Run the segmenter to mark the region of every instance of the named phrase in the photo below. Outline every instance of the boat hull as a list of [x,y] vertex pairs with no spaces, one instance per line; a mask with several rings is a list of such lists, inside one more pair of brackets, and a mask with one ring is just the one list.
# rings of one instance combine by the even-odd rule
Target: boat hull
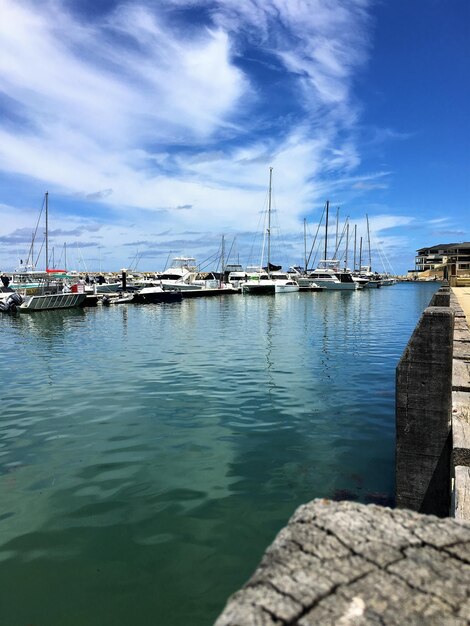
[[91,288],[89,288],[90,293],[104,294],[113,293],[117,293],[122,290],[122,282],[117,282],[115,283],[110,283],[96,284]]
[[316,284],[320,287],[325,290],[346,290],[350,291],[360,289],[363,287],[357,283],[351,282],[352,283],[346,282],[345,283],[339,282],[335,282],[323,281],[316,278]]
[[86,293],[56,293],[58,294],[38,295],[30,296],[16,309],[22,313],[27,313],[40,311],[73,308],[83,307],[86,300]]
[[211,297],[238,294],[238,290],[234,288],[220,288],[214,289],[206,288],[208,289],[189,290],[185,290],[180,293],[184,299],[188,298]]
[[276,290],[274,284],[263,285],[257,284],[246,284],[242,286],[242,293],[252,295],[268,295],[275,294]]
[[275,285],[275,292],[276,294],[281,293],[289,293],[298,292],[300,288],[299,289],[299,285]]
[[147,293],[143,294],[139,293],[135,293],[133,297],[133,302],[139,304],[152,304],[170,302],[178,302],[182,300],[182,295],[180,292],[168,291],[163,291],[153,293]]
[[161,286],[163,290],[168,291],[175,290],[179,291],[194,290],[202,289],[204,286],[196,284],[190,283],[186,283],[182,281],[178,281],[170,282],[161,281]]

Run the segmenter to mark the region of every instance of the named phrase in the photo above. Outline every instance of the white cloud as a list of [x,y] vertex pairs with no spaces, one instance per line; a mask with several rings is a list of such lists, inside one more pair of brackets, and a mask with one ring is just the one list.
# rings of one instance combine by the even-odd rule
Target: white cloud
[[[274,167],[274,196],[282,230],[296,236],[304,214],[318,212],[328,194],[338,194],[344,197],[383,187],[385,172],[354,175],[362,159],[352,133],[358,114],[351,95],[356,70],[366,61],[368,48],[366,0],[354,0],[346,5],[338,1],[297,0],[225,0],[215,5],[203,1],[192,4],[210,6],[214,20],[212,29],[194,24],[183,33],[165,19],[158,6],[123,4],[101,21],[86,22],[68,13],[60,2],[31,3],[24,0],[0,0],[0,87],[26,122],[20,127],[0,126],[0,169],[70,198],[91,196],[111,210],[113,223],[100,231],[104,244],[117,249],[126,242],[126,226],[133,221],[132,238],[148,241],[148,232],[200,232],[202,223],[206,231],[216,233],[250,231],[257,227],[267,188],[269,165]],[[254,104],[264,107],[262,124],[269,124],[270,106],[269,93],[266,101],[255,76],[244,74],[236,62],[248,41],[281,64],[294,83],[298,112],[281,123],[283,134],[257,136],[259,118],[248,115]],[[9,223],[0,227],[2,235],[29,224],[24,215],[8,207]],[[94,206],[84,201],[80,216],[69,218],[71,228],[92,219],[89,215]],[[169,0],[165,6],[189,6],[187,0]],[[181,145],[190,146],[189,151],[178,150]]]
[[302,75],[303,96],[311,106],[342,104],[350,104],[350,84],[356,69],[366,61],[369,38],[367,32],[369,22],[366,10],[370,2],[363,0],[353,0],[347,3],[316,0],[297,1],[293,0],[253,0],[241,3],[237,0],[225,0],[217,16],[219,24],[229,31],[238,31],[245,27],[250,38],[258,41],[260,46],[280,58],[291,73]]

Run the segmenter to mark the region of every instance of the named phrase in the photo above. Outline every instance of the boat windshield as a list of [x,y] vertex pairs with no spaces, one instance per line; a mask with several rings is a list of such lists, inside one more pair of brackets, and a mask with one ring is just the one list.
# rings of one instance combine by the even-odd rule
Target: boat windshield
[[339,278],[340,282],[345,283],[349,283],[354,282],[353,278],[352,278],[351,274],[347,273],[339,273],[335,275]]
[[182,278],[183,277],[179,274],[165,274],[160,277],[161,280],[181,280]]

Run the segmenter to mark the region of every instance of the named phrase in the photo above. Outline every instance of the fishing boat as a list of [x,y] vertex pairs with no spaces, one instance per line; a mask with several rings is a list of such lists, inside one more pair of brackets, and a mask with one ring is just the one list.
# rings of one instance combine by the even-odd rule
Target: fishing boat
[[182,295],[180,291],[171,291],[162,289],[160,286],[152,284],[142,288],[137,291],[130,293],[125,292],[115,297],[110,297],[105,295],[102,301],[103,305],[108,306],[112,304],[152,304],[161,303],[180,302],[182,299]]
[[313,284],[326,290],[352,290],[361,289],[362,285],[354,280],[351,273],[340,269],[337,259],[319,261],[317,268],[308,272],[307,276],[298,279],[299,286],[309,286]]
[[272,271],[271,274],[271,278],[275,284],[275,293],[287,293],[298,292],[300,289],[299,285],[296,280],[285,272],[277,271]]
[[242,283],[246,282],[247,276],[245,271],[242,265],[238,264],[227,264],[225,267],[226,282],[231,285],[235,290],[240,291]]
[[30,313],[32,312],[80,307],[84,306],[87,297],[85,293],[75,293],[69,292],[67,293],[51,293],[47,294],[26,296],[22,304],[17,307],[17,311],[21,313]]
[[142,304],[155,303],[178,302],[182,300],[182,295],[180,291],[176,291],[165,290],[161,287],[157,285],[152,285],[143,288],[133,294],[133,302]]
[[271,295],[276,293],[275,284],[267,272],[264,271],[260,268],[253,269],[247,268],[246,281],[241,284],[242,293],[254,295]]
[[165,290],[173,290],[200,289],[204,286],[199,283],[195,282],[198,274],[198,270],[196,264],[196,260],[191,257],[175,257],[170,267],[159,274],[156,277],[161,287]]
[[[48,203],[49,195],[46,191],[44,200],[45,214],[45,271],[41,273],[32,268],[36,277],[39,273],[40,278],[33,290],[24,289],[22,295],[25,300],[16,308],[20,312],[25,313],[49,310],[80,307],[84,306],[87,297],[85,293],[71,292],[64,281],[67,276],[67,271],[63,269],[48,268],[49,256],[48,223],[49,215],[49,208]],[[31,271],[27,270],[26,275],[31,275]],[[12,286],[16,284],[13,280]]]

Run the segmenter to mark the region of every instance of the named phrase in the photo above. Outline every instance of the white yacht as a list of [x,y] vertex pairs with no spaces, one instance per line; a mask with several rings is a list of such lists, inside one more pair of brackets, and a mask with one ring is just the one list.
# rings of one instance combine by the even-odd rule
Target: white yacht
[[265,271],[260,268],[253,269],[247,268],[246,281],[241,283],[241,289],[243,294],[261,295],[276,294],[275,283]]
[[306,276],[298,279],[299,286],[309,286],[311,282],[327,290],[354,290],[363,288],[363,285],[354,281],[351,272],[339,269],[339,261],[334,260],[324,260],[320,261],[316,269],[308,271]]
[[372,272],[371,268],[368,264],[364,266],[361,266],[359,271],[352,272],[353,278],[355,281],[363,284],[364,288],[370,289],[371,288],[378,288],[381,286],[381,282],[380,275],[376,272]]
[[275,293],[283,293],[298,292],[300,288],[296,280],[295,280],[286,273],[279,271],[272,271],[271,274],[271,278],[275,284]]
[[190,290],[201,289],[204,285],[196,281],[198,275],[198,271],[195,259],[191,257],[175,257],[170,268],[157,275],[157,279],[164,290],[169,290],[173,289],[182,290]]
[[242,265],[238,264],[227,264],[225,267],[225,274],[227,283],[231,284],[233,288],[237,290],[241,290],[241,284],[245,282],[247,278],[247,275]]

